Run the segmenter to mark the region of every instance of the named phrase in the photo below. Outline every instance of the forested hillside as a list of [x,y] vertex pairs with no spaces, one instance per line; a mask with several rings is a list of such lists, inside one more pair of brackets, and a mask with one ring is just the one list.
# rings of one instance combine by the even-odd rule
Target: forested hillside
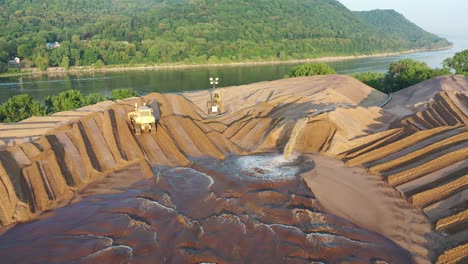
[[[65,67],[94,64],[97,68],[107,64],[201,63],[302,59],[329,56],[367,54],[414,49],[440,47],[449,45],[448,41],[422,30],[394,11],[362,12],[351,12],[335,0],[262,0],[250,1],[228,0],[75,0],[64,1],[50,0],[10,0],[0,2],[0,60],[5,71],[7,61],[16,56],[28,64],[44,69],[49,66],[60,66]],[[60,47],[47,48],[46,43],[60,42]]]
[[429,45],[429,49],[433,44],[435,49],[436,47],[437,49],[440,38],[433,34],[429,34],[413,23],[407,20],[404,16],[393,10],[374,10],[368,11],[355,12],[360,16],[366,21],[373,26],[381,30],[381,32],[388,37],[401,38],[403,35],[406,39],[415,44],[421,46]]

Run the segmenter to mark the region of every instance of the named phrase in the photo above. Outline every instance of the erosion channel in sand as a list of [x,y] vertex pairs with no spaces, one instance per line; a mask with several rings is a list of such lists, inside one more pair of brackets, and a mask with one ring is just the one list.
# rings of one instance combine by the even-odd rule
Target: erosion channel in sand
[[[379,108],[388,97],[348,76],[331,75],[288,79],[222,89],[224,108],[222,116],[208,116],[206,106],[209,90],[178,94],[152,94],[139,98],[99,104],[46,117],[34,117],[15,124],[0,124],[0,223],[3,227],[0,239],[0,259],[10,262],[26,262],[30,260],[52,263],[68,262],[89,263],[103,262],[210,263],[340,263],[457,263],[466,260],[466,233],[467,109],[467,78],[460,76],[442,76],[396,93],[389,105]],[[156,134],[144,133],[135,137],[126,117],[135,104],[147,103],[160,116]]]

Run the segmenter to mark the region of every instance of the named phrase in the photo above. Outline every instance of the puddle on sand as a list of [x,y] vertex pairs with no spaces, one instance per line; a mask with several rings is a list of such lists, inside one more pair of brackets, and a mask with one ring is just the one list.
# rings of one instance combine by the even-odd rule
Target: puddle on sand
[[296,157],[289,159],[285,159],[283,155],[279,154],[259,154],[261,155],[241,156],[231,156],[224,160],[204,159],[203,160],[197,159],[194,162],[208,168],[224,173],[229,176],[252,180],[254,179],[274,181],[281,180],[288,180],[296,178],[301,173],[313,169],[314,165],[313,161],[304,159],[303,157]]

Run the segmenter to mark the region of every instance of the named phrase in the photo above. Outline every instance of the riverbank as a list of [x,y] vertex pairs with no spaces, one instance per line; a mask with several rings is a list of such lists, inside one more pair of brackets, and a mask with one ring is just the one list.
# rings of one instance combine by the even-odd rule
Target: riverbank
[[353,60],[357,59],[374,58],[395,56],[421,52],[437,51],[451,49],[453,45],[450,46],[436,49],[416,49],[399,52],[380,53],[376,54],[364,55],[334,56],[311,59],[291,60],[281,61],[283,60],[273,61],[249,61],[243,62],[221,63],[195,64],[172,63],[168,64],[149,65],[145,64],[129,65],[110,65],[99,68],[92,66],[74,66],[67,70],[62,67],[48,67],[44,73],[37,68],[26,69],[19,73],[12,73],[0,74],[0,77],[7,77],[31,75],[40,75],[44,74],[49,75],[59,75],[72,74],[77,75],[81,73],[87,74],[92,73],[120,72],[129,71],[143,71],[166,70],[177,69],[200,68],[234,67],[262,65],[293,64],[316,62],[331,62]]

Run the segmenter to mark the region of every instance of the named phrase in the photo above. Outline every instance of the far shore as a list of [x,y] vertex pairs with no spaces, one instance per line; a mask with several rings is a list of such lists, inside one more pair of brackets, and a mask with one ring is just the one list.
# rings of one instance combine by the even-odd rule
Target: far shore
[[80,74],[81,73],[112,72],[135,71],[164,70],[178,69],[197,68],[235,67],[280,64],[294,64],[314,62],[329,62],[351,60],[355,59],[370,58],[386,57],[421,52],[444,50],[452,48],[453,45],[450,46],[436,49],[416,49],[399,52],[382,53],[366,55],[336,56],[311,59],[290,60],[284,61],[249,61],[243,62],[221,63],[199,64],[180,64],[176,63],[152,65],[108,65],[101,68],[97,68],[93,66],[74,66],[67,70],[62,67],[48,67],[45,72],[41,72],[38,68],[23,69],[20,73],[12,73],[0,74],[0,77],[7,77],[27,75],[39,75],[43,74],[50,75]]

